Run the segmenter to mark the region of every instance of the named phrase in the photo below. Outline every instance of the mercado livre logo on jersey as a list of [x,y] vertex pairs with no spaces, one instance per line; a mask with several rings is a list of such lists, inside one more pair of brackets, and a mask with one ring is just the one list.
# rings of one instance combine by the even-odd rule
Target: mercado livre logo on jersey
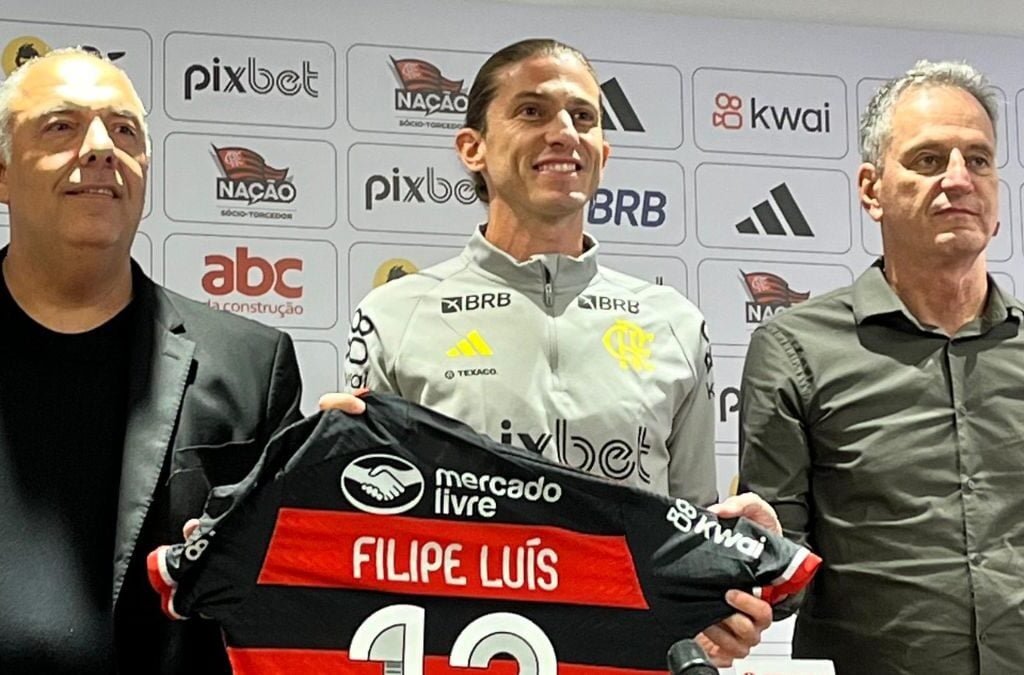
[[364,512],[375,514],[399,514],[410,510],[418,504],[424,492],[424,482],[422,474],[417,467],[408,461],[395,455],[385,454],[370,454],[361,457],[349,463],[342,472],[340,482],[342,492],[351,505]]

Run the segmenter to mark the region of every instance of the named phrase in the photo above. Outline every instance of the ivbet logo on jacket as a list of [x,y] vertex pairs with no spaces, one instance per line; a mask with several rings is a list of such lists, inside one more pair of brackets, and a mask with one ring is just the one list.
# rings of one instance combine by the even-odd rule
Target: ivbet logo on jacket
[[839,77],[709,68],[700,68],[693,74],[693,103],[696,143],[702,150],[756,154],[836,158],[845,157],[849,148],[847,128],[846,85]]
[[277,126],[328,128],[335,122],[335,51],[329,43],[289,39],[234,37],[174,31],[165,38],[164,98],[167,115],[175,120],[208,121]]
[[213,308],[236,313],[276,326],[290,328],[331,328],[337,322],[337,251],[328,241],[227,237],[192,235],[172,235],[165,241],[165,282],[168,287],[190,297],[206,302]]

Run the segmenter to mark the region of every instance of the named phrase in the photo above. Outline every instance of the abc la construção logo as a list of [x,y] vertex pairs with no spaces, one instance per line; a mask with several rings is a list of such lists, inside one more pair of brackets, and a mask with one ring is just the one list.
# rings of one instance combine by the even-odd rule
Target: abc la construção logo
[[358,458],[350,462],[342,471],[340,485],[342,492],[351,505],[364,512],[383,515],[404,513],[415,507],[421,499],[424,491],[424,479],[418,468],[403,458],[388,454],[370,454]]

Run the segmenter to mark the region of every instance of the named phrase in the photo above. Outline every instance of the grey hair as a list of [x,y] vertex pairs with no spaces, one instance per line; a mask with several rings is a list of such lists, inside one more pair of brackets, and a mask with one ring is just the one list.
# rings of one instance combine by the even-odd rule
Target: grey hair
[[910,89],[921,87],[949,87],[958,88],[972,95],[984,109],[992,124],[995,133],[999,102],[998,94],[991,86],[986,76],[967,63],[951,61],[932,62],[927,60],[920,60],[906,73],[883,84],[874,94],[860,120],[860,148],[862,161],[874,165],[879,172],[882,168],[884,155],[891,139],[893,111],[901,95]]
[[[126,73],[106,58],[81,47],[70,47],[52,50],[41,56],[33,58],[22,65],[0,84],[0,160],[5,164],[10,164],[12,151],[13,114],[10,106],[15,95],[21,88],[23,81],[34,68],[50,59],[70,55],[77,55],[95,59],[109,65],[122,74],[131,86],[131,92],[135,102],[145,116],[145,109]],[[145,118],[140,119],[141,131],[145,139],[145,146],[147,158],[151,155],[151,140]]]

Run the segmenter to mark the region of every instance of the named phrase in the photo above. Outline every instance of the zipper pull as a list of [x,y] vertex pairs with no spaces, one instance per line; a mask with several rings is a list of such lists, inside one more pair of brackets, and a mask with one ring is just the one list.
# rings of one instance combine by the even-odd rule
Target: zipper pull
[[544,267],[544,302],[546,307],[553,307],[553,286],[550,273],[546,267]]

